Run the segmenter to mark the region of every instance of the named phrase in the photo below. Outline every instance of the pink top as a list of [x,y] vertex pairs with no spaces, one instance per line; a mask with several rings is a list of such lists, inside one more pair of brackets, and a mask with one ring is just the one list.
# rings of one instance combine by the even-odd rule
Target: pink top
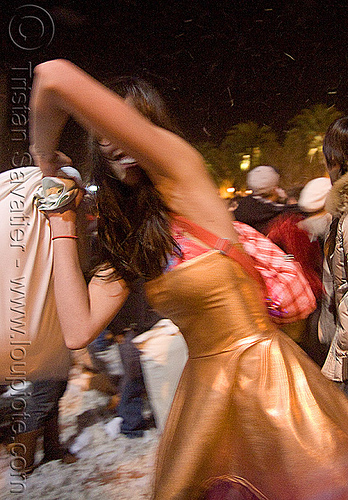
[[177,224],[173,223],[172,226],[172,235],[181,249],[181,255],[177,252],[170,256],[165,272],[167,272],[172,269],[176,266],[182,263],[200,255],[207,252],[211,251],[212,249],[206,247],[193,240],[186,235],[183,229],[180,228]]

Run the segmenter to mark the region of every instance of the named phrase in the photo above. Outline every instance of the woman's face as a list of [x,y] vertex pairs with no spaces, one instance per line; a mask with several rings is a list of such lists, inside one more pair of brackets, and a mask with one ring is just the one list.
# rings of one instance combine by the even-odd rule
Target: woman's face
[[143,179],[144,175],[143,171],[135,159],[125,153],[119,148],[106,139],[102,139],[97,142],[103,156],[107,161],[111,171],[116,178],[125,184],[132,186],[136,185]]
[[[139,184],[144,178],[144,173],[142,169],[135,159],[128,155],[120,148],[106,139],[97,140],[101,151],[101,152],[105,159],[107,160],[111,170],[115,177],[125,184],[132,186]],[[132,97],[126,96],[125,101],[130,107],[135,107]]]

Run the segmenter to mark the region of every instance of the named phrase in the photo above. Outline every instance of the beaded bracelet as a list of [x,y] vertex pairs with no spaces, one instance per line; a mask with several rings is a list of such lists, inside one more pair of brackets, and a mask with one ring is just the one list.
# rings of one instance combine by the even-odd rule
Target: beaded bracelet
[[56,239],[63,238],[74,239],[78,239],[78,236],[72,235],[61,235],[57,236],[53,236],[51,239],[52,241]]

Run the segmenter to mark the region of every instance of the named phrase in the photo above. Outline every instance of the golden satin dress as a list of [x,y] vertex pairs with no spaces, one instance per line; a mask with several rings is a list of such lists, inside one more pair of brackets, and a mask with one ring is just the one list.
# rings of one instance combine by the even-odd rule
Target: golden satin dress
[[288,337],[277,329],[270,319],[260,296],[259,288],[241,266],[231,259],[213,250],[184,262],[146,285],[149,302],[165,317],[169,317],[180,329],[188,345],[189,357],[180,381],[158,451],[153,496],[154,500],[193,500],[198,498],[206,486],[218,478],[238,481],[249,486],[257,498],[273,500],[348,500],[348,400],[333,383],[324,377],[315,363]]

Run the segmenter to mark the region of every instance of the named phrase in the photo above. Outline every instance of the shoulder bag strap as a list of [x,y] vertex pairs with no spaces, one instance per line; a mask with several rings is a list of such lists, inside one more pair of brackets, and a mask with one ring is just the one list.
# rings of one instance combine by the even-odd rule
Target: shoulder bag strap
[[249,255],[245,253],[238,248],[237,244],[233,243],[228,239],[219,237],[214,234],[191,221],[181,216],[172,214],[172,216],[178,226],[185,230],[193,236],[214,249],[238,262],[251,277],[260,284],[267,298],[268,295],[264,280],[259,272],[255,267],[252,259]]

